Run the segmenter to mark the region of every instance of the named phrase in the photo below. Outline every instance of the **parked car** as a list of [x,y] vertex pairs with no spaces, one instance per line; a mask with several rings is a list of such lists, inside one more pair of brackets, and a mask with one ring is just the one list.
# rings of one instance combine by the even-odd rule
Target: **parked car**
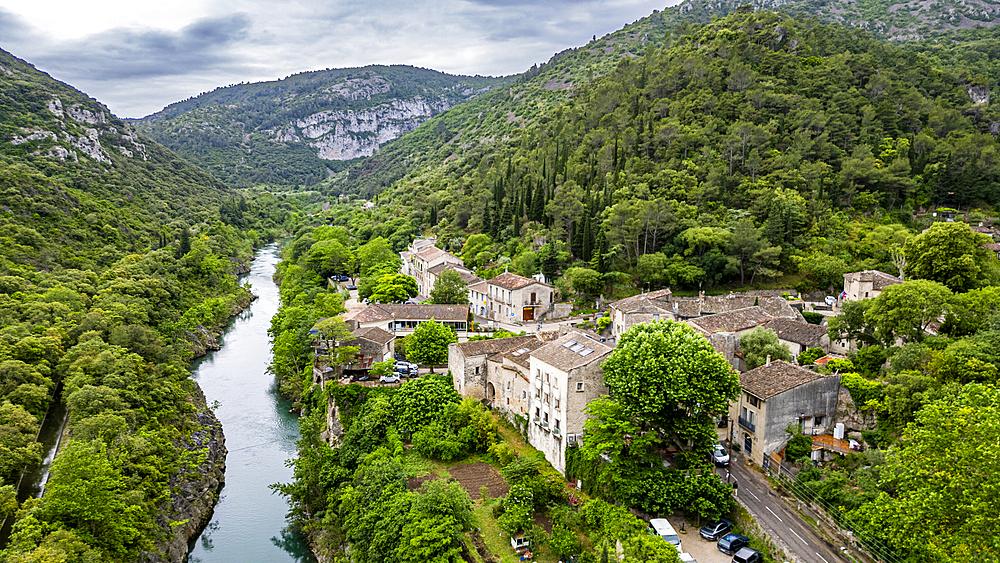
[[384,375],[379,378],[380,383],[398,383],[401,381],[401,377],[396,374],[391,374],[389,375]]
[[718,549],[722,552],[728,555],[732,555],[739,551],[740,549],[749,545],[750,541],[747,537],[733,533],[729,533],[721,538],[717,544]]
[[359,375],[355,380],[359,382],[368,381],[372,378],[368,375]]
[[358,289],[356,285],[351,284],[346,286],[345,285],[345,289],[350,290],[356,290]]
[[722,445],[717,445],[714,449],[712,454],[715,465],[721,467],[728,466],[730,462],[730,457],[726,449],[721,446]]
[[418,368],[417,364],[408,362],[397,361],[394,365],[394,371],[405,376],[414,376],[418,375]]
[[732,557],[732,563],[763,563],[764,559],[762,553],[749,547],[743,547]]
[[681,563],[697,563],[697,560],[689,553],[680,553],[679,556]]
[[711,541],[717,541],[722,537],[729,533],[732,529],[733,525],[729,520],[722,519],[707,523],[700,530],[700,535],[705,539]]
[[649,525],[648,531],[654,535],[660,536],[664,540],[672,545],[680,552],[682,552],[681,543],[679,536],[670,523],[665,518],[654,518],[649,521]]

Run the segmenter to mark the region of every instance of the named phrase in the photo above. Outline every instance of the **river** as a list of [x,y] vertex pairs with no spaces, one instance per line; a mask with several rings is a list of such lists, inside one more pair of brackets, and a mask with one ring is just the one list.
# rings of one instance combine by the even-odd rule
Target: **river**
[[279,261],[279,245],[273,244],[259,250],[250,272],[240,280],[248,280],[259,297],[250,308],[233,320],[221,337],[222,348],[192,363],[193,374],[203,390],[209,405],[216,404],[215,412],[222,424],[228,450],[225,484],[211,521],[195,544],[188,559],[193,563],[314,562],[304,537],[289,531],[285,515],[289,507],[283,498],[271,492],[269,484],[292,481],[292,469],[285,466],[285,461],[296,456],[295,443],[298,437],[298,416],[289,412],[291,405],[277,394],[274,376],[266,371],[271,358],[267,331],[279,305],[278,287],[271,281],[275,266]]

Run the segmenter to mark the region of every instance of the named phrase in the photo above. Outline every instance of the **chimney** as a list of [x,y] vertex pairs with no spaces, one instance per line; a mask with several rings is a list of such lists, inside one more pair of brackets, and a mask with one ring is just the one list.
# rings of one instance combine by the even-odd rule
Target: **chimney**
[[768,366],[771,364],[771,356],[769,355],[767,355],[765,365]]

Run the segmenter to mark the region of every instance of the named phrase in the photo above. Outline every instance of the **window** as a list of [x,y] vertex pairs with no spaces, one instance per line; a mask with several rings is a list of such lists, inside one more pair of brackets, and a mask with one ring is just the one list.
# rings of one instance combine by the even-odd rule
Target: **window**
[[558,409],[560,408],[560,400],[561,399],[557,398],[555,400],[555,408]]
[[526,399],[527,397],[527,393],[526,391],[522,391],[522,399]]
[[544,403],[548,404],[549,402],[549,395],[547,392],[544,396]]
[[557,417],[554,422],[555,426],[556,429],[560,429],[560,421]]
[[821,426],[823,423],[824,417],[822,416],[816,416],[814,419],[814,426]]
[[756,397],[752,395],[748,394],[748,403],[752,406],[756,408],[759,407],[759,399]]
[[548,413],[544,413],[543,417],[543,421],[546,423],[550,422],[549,421],[549,417]]
[[536,398],[540,398],[540,389],[537,389],[536,387],[536,391],[535,396]]
[[549,383],[550,379],[550,374],[547,372],[546,371],[544,381],[545,379],[545,383]]
[[480,367],[476,367],[475,370],[475,374],[479,374],[480,372]]
[[742,407],[742,418],[746,420],[748,411],[747,407]]
[[537,407],[536,406],[535,416],[538,417],[540,416],[540,409]]
[[584,383],[582,382],[577,382],[576,387],[576,391],[579,392],[583,392],[584,390]]

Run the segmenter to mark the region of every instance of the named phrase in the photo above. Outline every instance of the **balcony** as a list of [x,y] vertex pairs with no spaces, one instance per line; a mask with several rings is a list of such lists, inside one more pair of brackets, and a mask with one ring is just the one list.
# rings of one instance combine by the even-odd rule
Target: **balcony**
[[741,416],[737,419],[740,426],[747,429],[752,432],[755,432],[755,424]]
[[541,426],[544,430],[548,431],[549,429],[549,423],[546,419],[541,422]]
[[560,428],[556,427],[552,429],[552,433],[555,437],[560,438],[561,436],[561,432]]

